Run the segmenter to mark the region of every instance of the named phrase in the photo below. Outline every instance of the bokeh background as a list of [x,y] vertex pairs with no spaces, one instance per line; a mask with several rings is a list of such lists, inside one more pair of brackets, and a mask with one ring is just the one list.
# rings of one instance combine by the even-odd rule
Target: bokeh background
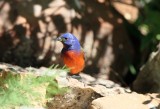
[[62,46],[62,44],[51,39],[54,39],[63,33],[70,32],[74,34],[80,41],[85,52],[86,62],[86,66],[83,72],[94,76],[112,80],[118,82],[122,82],[122,80],[130,86],[138,74],[141,66],[145,64],[151,52],[155,50],[160,39],[160,13],[159,0],[0,0],[0,61],[9,63],[25,67],[31,66],[36,67],[46,66],[47,67],[53,64],[58,64],[63,65],[60,59],[60,53]]

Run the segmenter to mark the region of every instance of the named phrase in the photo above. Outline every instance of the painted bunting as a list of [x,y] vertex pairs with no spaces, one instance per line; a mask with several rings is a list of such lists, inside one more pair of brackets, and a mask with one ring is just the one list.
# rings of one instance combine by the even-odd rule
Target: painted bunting
[[80,44],[78,40],[73,34],[69,33],[65,33],[63,34],[55,40],[61,41],[59,42],[62,42],[63,46],[63,49],[61,51],[61,57],[63,61],[63,62],[70,70],[69,75],[75,75],[73,76],[77,75],[78,76],[80,72],[84,69],[85,64],[84,53],[82,49],[81,48]]

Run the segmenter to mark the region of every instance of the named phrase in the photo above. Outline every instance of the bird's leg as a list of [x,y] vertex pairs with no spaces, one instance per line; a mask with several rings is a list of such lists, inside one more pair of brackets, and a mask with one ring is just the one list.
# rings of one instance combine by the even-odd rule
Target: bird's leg
[[68,73],[68,77],[69,76],[80,81],[82,80],[82,77],[78,74],[74,74]]

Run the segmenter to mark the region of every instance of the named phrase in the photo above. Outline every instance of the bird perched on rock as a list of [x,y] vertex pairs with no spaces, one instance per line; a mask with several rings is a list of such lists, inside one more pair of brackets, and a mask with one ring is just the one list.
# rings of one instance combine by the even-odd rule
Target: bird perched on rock
[[81,48],[80,44],[78,40],[73,34],[69,33],[64,33],[66,34],[63,34],[59,37],[56,39],[61,42],[62,42],[63,46],[63,49],[61,51],[61,57],[63,61],[63,62],[70,70],[69,75],[74,76],[78,76],[81,71],[83,70],[85,65],[84,54],[83,50]]

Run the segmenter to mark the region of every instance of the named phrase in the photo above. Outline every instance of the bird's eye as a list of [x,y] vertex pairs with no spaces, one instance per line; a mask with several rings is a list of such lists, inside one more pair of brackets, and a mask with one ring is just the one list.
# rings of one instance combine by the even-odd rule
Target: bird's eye
[[64,39],[67,40],[69,39],[65,37]]
[[62,38],[62,42],[64,42],[68,40],[68,38],[64,37]]

